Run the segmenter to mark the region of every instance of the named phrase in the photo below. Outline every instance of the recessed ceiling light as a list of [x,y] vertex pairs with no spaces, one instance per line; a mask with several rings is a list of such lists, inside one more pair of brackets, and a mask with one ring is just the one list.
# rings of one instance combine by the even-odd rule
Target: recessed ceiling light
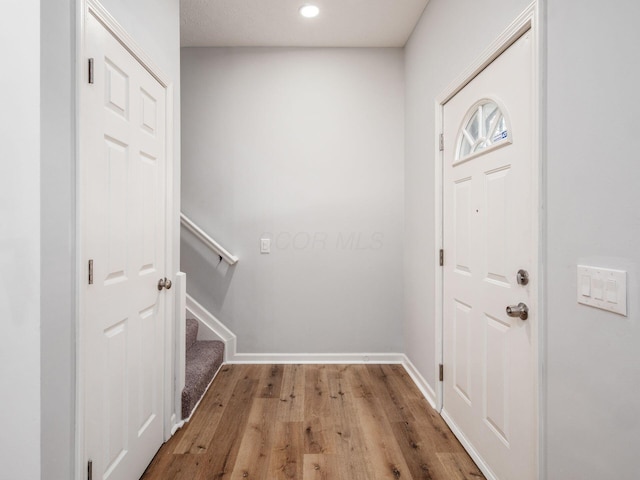
[[313,18],[318,16],[320,11],[318,7],[314,5],[303,5],[299,10],[300,14],[304,17],[309,18]]

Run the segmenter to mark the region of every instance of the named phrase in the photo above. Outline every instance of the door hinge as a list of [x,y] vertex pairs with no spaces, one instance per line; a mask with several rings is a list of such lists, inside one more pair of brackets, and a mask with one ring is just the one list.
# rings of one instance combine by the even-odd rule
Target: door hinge
[[89,460],[87,466],[87,478],[88,480],[92,480],[92,473],[93,475],[92,468],[92,460]]
[[88,83],[90,84],[94,84],[94,59],[89,57],[88,62]]
[[441,133],[439,137],[439,151],[444,151],[444,135]]
[[93,264],[94,263],[93,259],[90,259],[88,262],[88,284],[91,285],[94,283]]
[[445,250],[441,249],[439,251],[439,266],[443,266],[444,264],[444,251]]
[[444,379],[444,369],[443,364],[439,364],[439,380],[441,383]]

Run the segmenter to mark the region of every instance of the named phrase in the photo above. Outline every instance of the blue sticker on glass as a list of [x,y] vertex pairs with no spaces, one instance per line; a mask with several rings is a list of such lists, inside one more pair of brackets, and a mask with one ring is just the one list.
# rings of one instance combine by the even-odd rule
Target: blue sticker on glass
[[508,135],[507,130],[505,130],[495,135],[492,140],[494,143],[504,139],[507,138]]

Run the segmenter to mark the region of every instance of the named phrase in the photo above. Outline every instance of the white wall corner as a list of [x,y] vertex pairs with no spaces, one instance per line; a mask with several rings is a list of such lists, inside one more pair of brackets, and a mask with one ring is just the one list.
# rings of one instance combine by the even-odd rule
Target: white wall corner
[[185,293],[186,299],[186,310],[191,318],[196,319],[201,327],[198,332],[198,338],[202,340],[217,340],[221,341],[225,344],[224,357],[225,363],[231,363],[236,356],[236,335],[230,330],[218,319],[201,305],[192,297]]
[[429,403],[433,409],[437,409],[436,404],[436,395],[434,390],[424,378],[415,366],[406,355],[403,355],[403,359],[402,363],[405,369],[413,381]]

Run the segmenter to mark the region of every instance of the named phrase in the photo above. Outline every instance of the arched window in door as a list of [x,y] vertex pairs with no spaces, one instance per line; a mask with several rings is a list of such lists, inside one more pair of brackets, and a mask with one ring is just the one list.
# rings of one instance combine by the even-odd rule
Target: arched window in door
[[483,99],[472,106],[465,117],[458,135],[457,146],[455,161],[459,162],[478,155],[487,150],[512,141],[509,127],[509,123],[505,114],[495,101],[488,99]]

